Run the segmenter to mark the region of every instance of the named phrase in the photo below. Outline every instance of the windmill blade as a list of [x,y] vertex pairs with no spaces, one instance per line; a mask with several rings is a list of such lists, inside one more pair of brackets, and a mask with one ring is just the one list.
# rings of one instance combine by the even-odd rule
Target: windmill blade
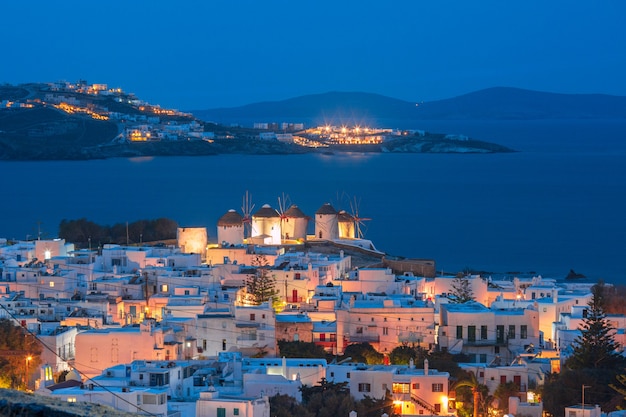
[[251,194],[246,190],[245,194],[242,200],[242,209],[244,229],[244,237],[251,237],[251,229],[252,227],[251,220],[252,222],[251,215],[255,205],[252,202]]
[[280,196],[279,198],[278,196],[278,210],[277,210],[281,216],[282,219],[283,217],[285,212],[286,212],[290,205],[290,200],[289,196],[284,193],[282,193],[282,201]]
[[364,239],[364,234],[363,229],[367,230],[367,225],[363,222],[371,220],[371,218],[360,217],[359,213],[360,199],[357,199],[355,195],[351,201],[350,199],[350,205],[352,212],[351,214],[354,220],[354,225],[357,239]]
[[281,240],[285,239],[284,225],[285,217],[286,219],[285,213],[289,207],[289,196],[282,192],[282,201],[280,196],[278,199],[278,211],[280,218],[280,234]]

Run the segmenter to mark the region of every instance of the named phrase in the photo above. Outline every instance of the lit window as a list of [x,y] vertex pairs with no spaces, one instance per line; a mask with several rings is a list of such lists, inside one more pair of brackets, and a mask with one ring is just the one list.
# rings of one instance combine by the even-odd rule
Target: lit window
[[50,281],[49,285],[51,288],[54,287],[54,281]]
[[76,402],[76,398],[74,397],[68,397],[67,400],[67,402],[71,403],[75,403]]

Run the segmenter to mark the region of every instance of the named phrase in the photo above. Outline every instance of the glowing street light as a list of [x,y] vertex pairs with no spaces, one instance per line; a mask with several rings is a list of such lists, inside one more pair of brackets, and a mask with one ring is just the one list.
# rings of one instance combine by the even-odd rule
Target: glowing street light
[[26,367],[24,384],[26,388],[26,390],[28,390],[29,384],[29,368],[30,362],[32,359],[32,355],[31,357],[30,355],[26,357]]

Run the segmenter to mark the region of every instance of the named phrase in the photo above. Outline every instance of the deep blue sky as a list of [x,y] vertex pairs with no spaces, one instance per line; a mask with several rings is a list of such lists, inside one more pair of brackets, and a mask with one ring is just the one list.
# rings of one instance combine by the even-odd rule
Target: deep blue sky
[[194,0],[18,1],[1,1],[2,33],[0,40],[0,82],[11,84],[82,79],[121,88],[157,105],[185,110],[227,107],[331,91],[357,91],[377,93],[410,101],[427,101],[451,97],[492,86],[506,86],[565,93],[602,93],[626,96],[626,1],[528,1],[408,0],[386,1],[360,0],[275,0]]

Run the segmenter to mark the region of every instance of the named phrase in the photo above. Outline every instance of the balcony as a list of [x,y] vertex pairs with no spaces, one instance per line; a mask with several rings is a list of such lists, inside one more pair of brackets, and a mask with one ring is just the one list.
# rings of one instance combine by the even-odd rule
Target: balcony
[[467,346],[479,347],[482,346],[494,346],[499,345],[502,343],[495,340],[491,339],[475,339],[473,340],[468,340],[464,342],[464,345]]
[[373,334],[364,333],[360,334],[356,334],[350,335],[347,337],[348,343],[366,343],[364,342],[373,343],[379,343],[380,337],[378,334]]

